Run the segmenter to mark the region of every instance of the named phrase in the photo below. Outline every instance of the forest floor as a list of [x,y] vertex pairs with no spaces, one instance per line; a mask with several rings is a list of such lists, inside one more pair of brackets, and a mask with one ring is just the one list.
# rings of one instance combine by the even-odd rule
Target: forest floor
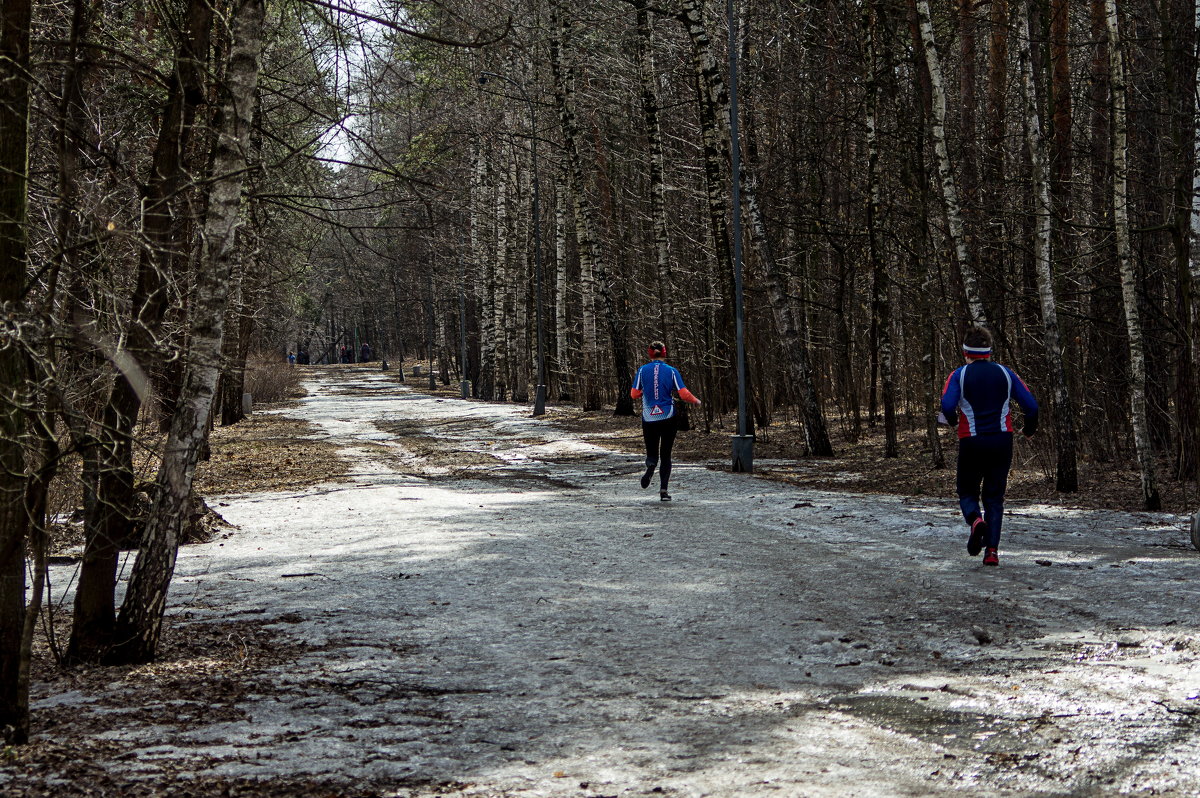
[[[728,435],[682,432],[669,505],[636,486],[641,460],[637,421],[553,406],[545,419],[530,419],[526,407],[457,400],[363,367],[311,368],[303,398],[219,432],[201,478],[211,505],[235,527],[180,552],[161,658],[151,666],[59,670],[41,640],[33,694],[34,742],[0,752],[0,795],[489,796],[1195,795],[1200,792],[1199,554],[1188,544],[1182,487],[1169,514],[1123,510],[1132,494],[1112,481],[1064,501],[1049,492],[1037,449],[1020,449],[998,569],[967,557],[949,471],[932,471],[915,455],[884,464],[865,444],[830,461],[789,458],[797,443],[777,433],[756,445],[756,476],[728,472]],[[58,634],[65,628],[74,565],[52,567]]]

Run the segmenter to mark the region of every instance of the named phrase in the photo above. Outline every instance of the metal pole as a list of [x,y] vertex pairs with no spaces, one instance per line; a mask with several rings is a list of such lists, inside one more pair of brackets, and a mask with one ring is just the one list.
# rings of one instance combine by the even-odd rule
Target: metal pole
[[470,397],[470,382],[467,376],[467,334],[465,300],[465,267],[460,253],[458,257],[460,272],[459,299],[460,320],[460,367],[462,372],[460,386],[463,400]]
[[532,174],[533,186],[533,226],[535,250],[534,255],[535,277],[535,296],[537,379],[532,416],[539,416],[545,413],[546,388],[542,300],[542,245],[540,227],[540,183],[538,171],[536,117],[534,106],[524,86],[508,76],[489,71],[482,71],[479,78],[481,85],[489,76],[503,80],[518,89],[527,105],[530,117]]
[[738,36],[734,0],[726,0],[729,33],[728,54],[729,61],[732,209],[733,264],[734,274],[738,392],[737,433],[733,440],[732,471],[753,472],[753,436],[748,434],[748,424],[746,388],[746,369],[742,267],[742,244],[740,190],[741,169],[738,124],[737,67]]

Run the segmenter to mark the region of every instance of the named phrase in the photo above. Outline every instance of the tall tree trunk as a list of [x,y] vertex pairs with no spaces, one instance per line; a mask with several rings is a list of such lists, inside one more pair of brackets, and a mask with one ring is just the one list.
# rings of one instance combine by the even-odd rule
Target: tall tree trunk
[[1197,52],[1200,4],[1193,1],[1171,0],[1160,5],[1164,28],[1163,67],[1169,105],[1173,148],[1173,185],[1171,233],[1176,277],[1176,314],[1180,330],[1176,361],[1176,410],[1179,439],[1175,467],[1176,479],[1200,478],[1200,375],[1197,370],[1197,359],[1195,305],[1197,288],[1193,273],[1197,241],[1193,233],[1195,193],[1194,186],[1200,175],[1197,169],[1196,147],[1200,142],[1197,132],[1197,66],[1200,62]]
[[[1193,379],[1193,389],[1200,392],[1200,387],[1194,384],[1200,376],[1200,127],[1200,119],[1192,127],[1192,183],[1190,200],[1186,205],[1190,218],[1189,259],[1191,263],[1184,282],[1183,300],[1187,308],[1185,316],[1191,320],[1190,328],[1183,332],[1189,339],[1189,349],[1192,357],[1191,372]],[[1200,49],[1191,51],[1195,60],[1194,70],[1186,73],[1190,76],[1194,75],[1195,85],[1200,85]],[[1196,444],[1200,447],[1200,411],[1191,417]],[[1193,23],[1195,32],[1200,36],[1200,2],[1195,2]],[[1196,461],[1193,470],[1193,477],[1200,480],[1200,452],[1194,454]]]
[[158,331],[168,307],[168,277],[183,254],[183,242],[178,240],[181,227],[174,211],[188,179],[186,155],[197,110],[203,99],[213,10],[208,0],[189,0],[183,31],[178,32],[179,39],[150,172],[144,191],[142,225],[146,241],[140,256],[136,285],[131,299],[126,360],[119,367],[102,414],[100,467],[97,482],[95,512],[85,519],[85,550],[81,564],[68,658],[77,661],[95,661],[110,646],[115,614],[114,604],[119,543],[129,535],[134,493],[133,461],[133,427],[150,386],[148,375],[157,361]]
[[658,296],[658,323],[663,340],[670,349],[674,344],[671,330],[675,318],[673,274],[670,258],[670,242],[667,219],[665,166],[660,119],[660,104],[657,86],[657,77],[653,59],[653,43],[651,21],[648,9],[648,0],[634,0],[637,16],[637,54],[642,110],[650,158],[648,165],[650,185],[649,200],[655,255],[653,280]]
[[558,396],[561,401],[572,401],[576,395],[577,376],[573,370],[571,326],[569,311],[570,285],[568,277],[568,213],[567,200],[569,193],[567,171],[561,166],[554,171],[555,214],[555,254],[556,260],[555,293],[555,371],[558,382]]
[[512,172],[509,165],[497,170],[494,216],[495,222],[495,248],[493,324],[495,347],[494,351],[495,369],[495,400],[506,401],[512,386],[511,363],[511,343],[512,337],[509,321],[511,314],[512,279],[510,264],[511,254],[509,221],[509,194]]
[[595,272],[597,255],[593,245],[589,217],[584,213],[583,178],[578,151],[578,132],[574,112],[574,88],[573,69],[568,63],[564,52],[566,33],[570,23],[563,19],[556,3],[551,3],[551,15],[550,62],[554,85],[554,96],[563,137],[563,146],[567,156],[565,160],[566,186],[569,192],[575,242],[580,266],[580,292],[582,356],[579,363],[578,378],[581,406],[586,410],[597,410],[600,406],[598,376],[596,372],[598,361],[598,340],[595,310],[596,277]]
[[[20,654],[25,621],[25,545],[29,522],[25,507],[26,473],[22,442],[26,413],[23,357],[13,336],[8,336],[0,350],[0,737],[6,745],[25,744],[29,731],[27,683],[22,686]],[[22,299],[27,263],[27,204],[29,129],[31,0],[5,0],[0,15],[0,301],[8,313],[15,312]]]
[[480,314],[480,374],[475,386],[475,395],[482,400],[491,400],[495,398],[495,341],[496,333],[494,312],[495,292],[495,260],[489,256],[484,207],[488,199],[487,163],[484,148],[476,143],[470,207],[471,218],[470,227],[472,262]]
[[[800,393],[806,436],[811,455],[828,457],[833,454],[804,339],[797,325],[785,288],[785,282],[774,256],[766,223],[757,196],[757,181],[754,174],[754,158],[753,153],[743,161],[739,174],[730,177],[738,181],[746,207],[751,237],[761,258],[768,294],[777,319],[792,377]],[[723,80],[698,0],[685,0],[680,18],[692,42],[693,60],[701,96],[702,122],[712,130],[706,137],[706,168],[710,213],[714,237],[720,234],[726,249],[729,240],[725,222],[725,201],[719,188],[724,182],[719,176],[730,159],[729,94]],[[720,208],[720,222],[716,219],[718,203]]]
[[1053,411],[1057,457],[1056,490],[1070,492],[1078,489],[1076,458],[1075,408],[1068,387],[1060,338],[1053,271],[1051,177],[1049,158],[1036,100],[1037,95],[1030,46],[1033,33],[1030,1],[1025,0],[1022,9],[1023,35],[1019,36],[1020,45],[1021,83],[1028,151],[1032,167],[1035,222],[1034,251],[1035,269],[1043,323],[1044,345],[1054,398]]
[[156,494],[118,621],[110,659],[115,662],[145,662],[155,658],[168,591],[176,559],[180,527],[190,505],[195,466],[206,435],[220,364],[225,310],[236,243],[244,171],[246,167],[263,36],[265,0],[238,0],[231,13],[232,41],[226,78],[223,117],[218,128],[207,218],[202,235],[201,263],[189,315],[190,345],[180,401],[172,422],[158,475]]
[[[579,150],[580,135],[574,110],[573,84],[564,62],[562,50],[568,23],[561,13],[556,1],[552,6],[553,24],[556,33],[552,40],[552,53],[551,64],[555,82],[555,97],[563,133],[564,148],[570,170],[578,249],[582,272],[593,274],[595,288],[601,299],[613,356],[616,397],[615,415],[633,415],[632,400],[628,395],[632,378],[631,367],[628,361],[628,344],[624,316],[617,303],[596,239],[592,208],[584,196],[585,183],[582,160]],[[585,395],[585,408],[590,403]]]
[[[876,14],[872,3],[865,8],[863,24],[866,40],[867,58],[865,82],[866,92],[865,100],[867,147],[867,199],[866,218],[868,238],[868,255],[872,277],[872,326],[875,332],[883,408],[885,437],[884,458],[893,458],[899,455],[895,407],[890,289],[887,266],[880,251],[878,222],[881,200],[878,170],[879,148],[877,137],[878,90],[878,67]],[[968,6],[971,0],[963,0]]]
[[1109,59],[1112,119],[1112,210],[1129,348],[1131,415],[1137,457],[1141,475],[1144,506],[1146,510],[1157,510],[1162,507],[1155,476],[1155,459],[1151,443],[1147,417],[1145,345],[1138,304],[1137,279],[1132,255],[1128,191],[1126,76],[1116,0],[1104,0],[1109,38]]
[[949,153],[945,126],[947,99],[941,63],[937,50],[928,0],[915,0],[925,60],[932,92],[933,123],[931,131],[933,135],[943,199],[944,210],[956,266],[960,272],[965,293],[969,321],[976,324],[987,324],[987,319],[979,290],[975,269],[968,252],[956,182]]
[[720,376],[735,373],[729,366],[733,361],[734,318],[730,311],[733,305],[733,263],[728,216],[728,199],[730,191],[727,180],[730,157],[728,136],[720,113],[721,101],[715,94],[719,92],[720,68],[703,18],[704,4],[701,0],[684,0],[679,18],[692,44],[692,66],[697,95],[702,138],[706,232],[712,257],[709,262],[709,319],[706,351],[710,366],[710,377],[708,411],[724,410],[732,405],[733,390],[730,381]]

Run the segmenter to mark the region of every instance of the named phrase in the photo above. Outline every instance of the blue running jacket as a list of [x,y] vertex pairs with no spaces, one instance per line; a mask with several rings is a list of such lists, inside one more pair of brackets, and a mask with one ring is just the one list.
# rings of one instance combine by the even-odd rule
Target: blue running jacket
[[642,419],[647,422],[661,421],[671,418],[674,413],[672,391],[680,391],[682,396],[687,390],[679,371],[665,362],[655,360],[645,364],[638,369],[632,387],[632,392],[639,392],[643,403]]
[[953,424],[957,415],[957,434],[960,439],[980,435],[1014,431],[1012,415],[1012,400],[1016,400],[1025,413],[1024,434],[1031,435],[1036,431],[1038,418],[1038,403],[1023,381],[1010,368],[988,360],[977,360],[958,368],[947,377],[940,404],[942,411],[949,423]]

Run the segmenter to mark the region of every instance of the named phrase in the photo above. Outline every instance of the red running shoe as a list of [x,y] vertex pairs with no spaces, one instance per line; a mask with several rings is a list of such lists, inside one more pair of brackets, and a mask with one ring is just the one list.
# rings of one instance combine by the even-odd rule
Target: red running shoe
[[967,551],[970,556],[975,556],[979,554],[983,547],[984,541],[988,534],[989,530],[988,526],[982,517],[978,517],[972,522],[970,533],[967,544]]
[[999,566],[997,549],[989,547],[986,552],[983,559],[983,565],[988,566]]

